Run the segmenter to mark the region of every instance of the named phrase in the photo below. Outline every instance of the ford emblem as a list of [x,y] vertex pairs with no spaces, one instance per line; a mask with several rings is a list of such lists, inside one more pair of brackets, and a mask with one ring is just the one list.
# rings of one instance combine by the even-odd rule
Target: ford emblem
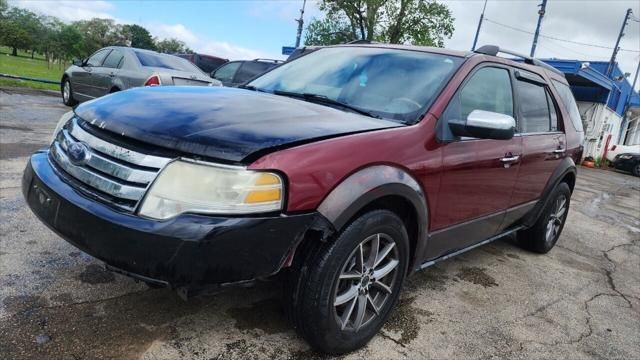
[[91,153],[89,149],[85,144],[78,142],[68,145],[68,156],[72,164],[79,166],[87,164],[91,156]]

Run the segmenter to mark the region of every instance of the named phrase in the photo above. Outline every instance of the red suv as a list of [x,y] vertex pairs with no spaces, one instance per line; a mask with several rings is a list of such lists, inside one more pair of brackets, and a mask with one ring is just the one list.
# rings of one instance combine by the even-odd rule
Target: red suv
[[154,285],[169,286],[185,297],[204,286],[242,284],[284,273],[287,312],[295,328],[316,350],[343,354],[364,345],[376,334],[396,303],[405,277],[447,258],[515,232],[524,246],[538,253],[548,252],[556,243],[565,223],[582,148],[581,119],[563,74],[530,57],[520,62],[497,57],[498,47],[486,46],[473,53],[419,47],[365,44],[322,48],[277,67],[239,88],[197,87],[152,87],[122,91],[81,105],[60,119],[52,144],[32,156],[23,176],[22,191],[33,212],[48,226],[73,245],[105,262],[109,268]]

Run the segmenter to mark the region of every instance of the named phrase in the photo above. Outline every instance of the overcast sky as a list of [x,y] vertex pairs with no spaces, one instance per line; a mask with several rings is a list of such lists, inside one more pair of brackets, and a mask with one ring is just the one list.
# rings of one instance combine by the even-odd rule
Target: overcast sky
[[[184,41],[194,50],[235,59],[240,58],[271,57],[281,58],[280,49],[282,45],[292,45],[295,40],[296,23],[292,20],[298,16],[302,0],[179,1],[57,1],[10,0],[10,4],[30,9],[37,12],[56,16],[66,21],[71,21],[96,17],[112,18],[121,23],[138,23],[148,28],[155,37],[175,37]],[[569,59],[608,61],[627,8],[632,8],[635,19],[640,18],[640,0],[548,0],[547,11],[543,21],[536,56],[543,58],[551,57]],[[477,44],[494,44],[520,52],[529,53],[538,16],[537,11],[540,0],[488,0],[484,23]],[[455,19],[455,32],[452,38],[446,41],[446,46],[453,49],[470,50],[484,0],[442,0],[451,10]],[[634,74],[640,58],[640,23],[632,20],[627,27],[626,34],[622,40],[618,60],[623,71]],[[307,22],[313,17],[321,16],[315,1],[309,0],[304,18]],[[549,37],[594,45],[588,46],[547,38]]]

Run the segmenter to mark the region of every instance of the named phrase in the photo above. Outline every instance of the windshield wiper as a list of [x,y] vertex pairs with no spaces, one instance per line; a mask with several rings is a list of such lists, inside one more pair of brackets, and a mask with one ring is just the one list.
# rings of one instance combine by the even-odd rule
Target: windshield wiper
[[251,91],[266,92],[266,91],[256,87],[252,85],[239,85],[238,88],[250,90]]
[[322,104],[329,105],[337,106],[372,118],[382,119],[382,117],[365,110],[359,108],[349,104],[334,100],[324,95],[317,94],[311,93],[302,93],[292,92],[280,90],[274,90],[273,94],[292,97],[297,98],[311,102]]

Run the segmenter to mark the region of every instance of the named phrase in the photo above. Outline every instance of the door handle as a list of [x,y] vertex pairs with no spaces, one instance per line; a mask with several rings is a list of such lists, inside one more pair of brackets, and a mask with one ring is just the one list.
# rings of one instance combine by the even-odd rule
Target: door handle
[[501,158],[500,161],[503,163],[510,163],[518,161],[520,157],[520,155],[516,155],[514,156],[510,156]]
[[557,154],[561,154],[565,152],[566,150],[563,148],[558,148],[560,149],[553,150],[552,153]]
[[109,73],[110,78],[111,77],[115,77],[115,73],[114,72],[110,72],[112,73]]

